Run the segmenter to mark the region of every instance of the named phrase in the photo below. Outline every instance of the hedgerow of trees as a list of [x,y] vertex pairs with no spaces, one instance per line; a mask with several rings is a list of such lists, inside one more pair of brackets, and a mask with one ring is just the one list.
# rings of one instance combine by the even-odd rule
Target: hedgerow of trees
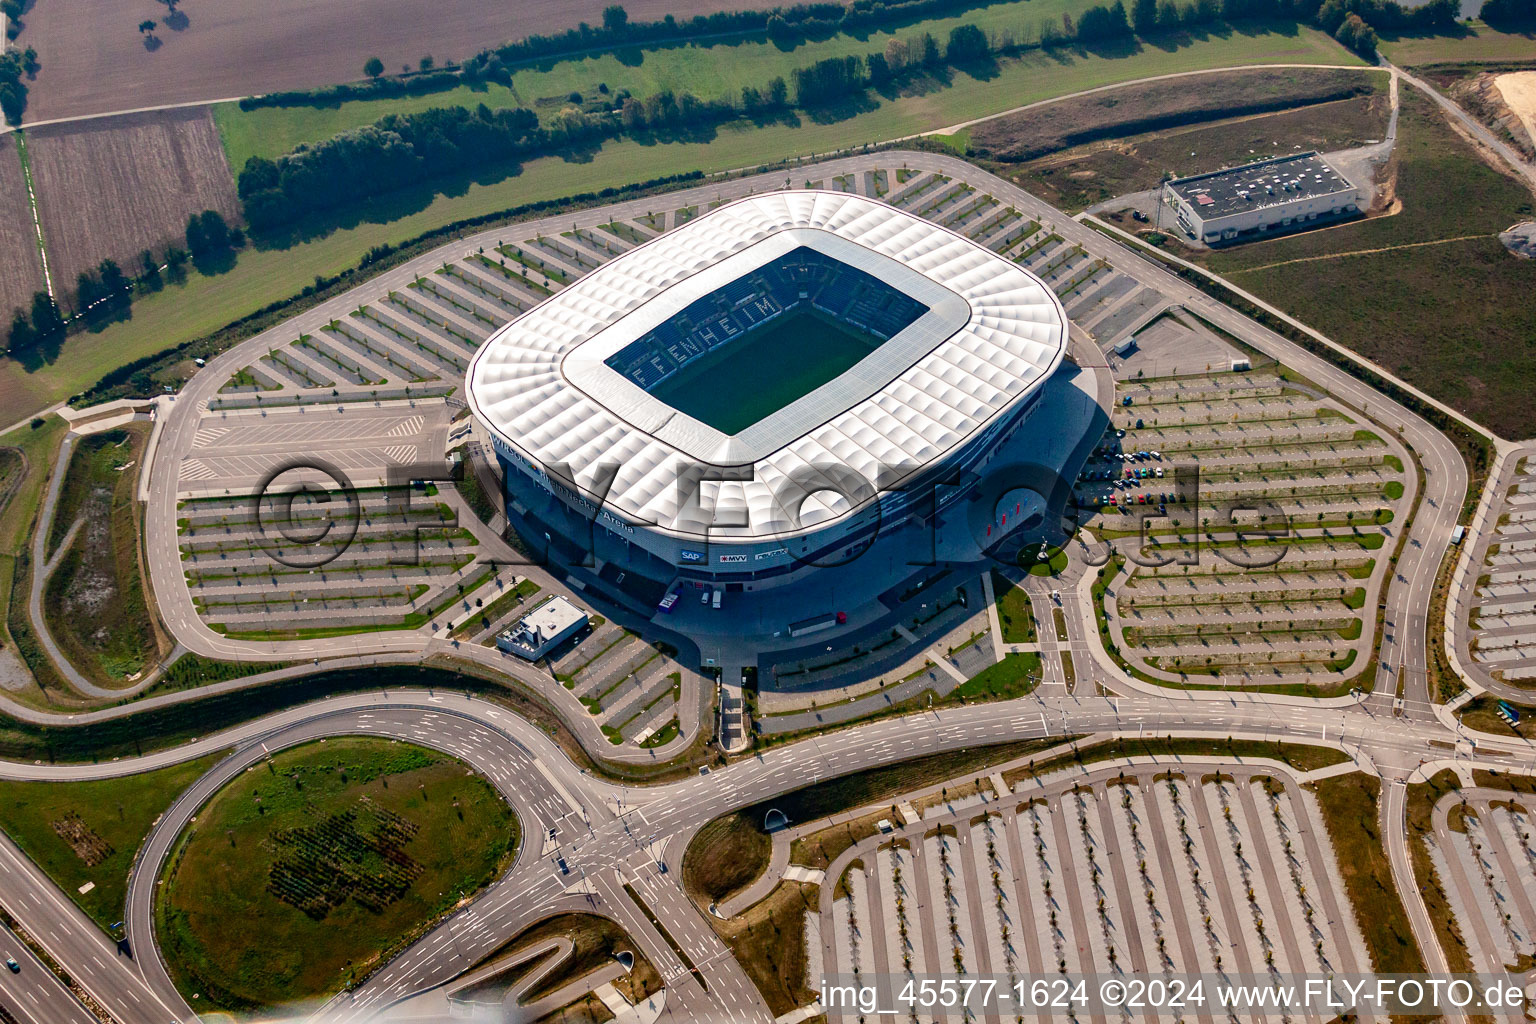
[[[879,89],[948,64],[963,67],[1027,49],[1072,44],[1092,45],[1216,22],[1283,19],[1314,24],[1367,57],[1375,52],[1377,26],[1399,30],[1442,28],[1456,24],[1457,0],[1434,0],[1410,11],[1392,0],[1131,0],[1091,6],[1075,19],[1045,20],[1033,34],[987,33],[972,24],[955,27],[943,44],[930,33],[890,40],[881,52],[824,59],[762,86],[744,87],[738,100],[702,100],[688,92],[666,90],[643,98],[623,93],[584,105],[581,93],[572,93],[570,106],[544,124],[532,110],[452,107],[384,117],[375,123],[293,151],[274,160],[253,156],[239,174],[238,189],[247,222],[257,230],[271,229],[303,217],[477,166],[545,154],[574,144],[623,134],[700,129],[731,118],[778,115],[792,106],[813,109],[849,102],[871,86]],[[804,32],[813,24],[829,29],[849,22],[927,9],[925,0],[907,4],[857,0],[850,6],[812,4],[761,12],[735,12],[696,17],[687,26],[769,25],[776,17]],[[678,21],[632,23],[619,6],[609,6],[600,27],[583,26],[557,37],[535,37],[495,52],[522,55],[581,39],[593,44],[623,36],[683,31]]]
[[22,51],[8,51],[0,55],[0,113],[9,124],[19,125],[26,107],[28,92],[24,79],[25,75],[35,75],[40,67],[36,50],[30,46]]

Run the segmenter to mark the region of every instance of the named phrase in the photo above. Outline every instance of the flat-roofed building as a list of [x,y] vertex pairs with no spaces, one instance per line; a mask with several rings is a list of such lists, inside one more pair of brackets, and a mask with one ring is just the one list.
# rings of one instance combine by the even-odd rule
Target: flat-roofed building
[[1366,202],[1366,194],[1314,151],[1257,161],[1243,166],[1171,180],[1163,184],[1163,201],[1175,209],[1178,226],[1187,237],[1208,244],[1229,243],[1288,231],[1312,223],[1358,215]]
[[519,656],[531,661],[537,660],[574,635],[587,625],[589,616],[563,597],[556,596],[543,604],[496,637],[496,645],[501,651]]

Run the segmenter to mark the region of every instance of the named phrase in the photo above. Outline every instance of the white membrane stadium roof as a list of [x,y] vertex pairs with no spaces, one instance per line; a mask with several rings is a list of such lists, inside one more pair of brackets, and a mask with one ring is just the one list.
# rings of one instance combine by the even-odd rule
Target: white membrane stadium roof
[[[1060,364],[1066,345],[1066,317],[1059,301],[1036,276],[953,232],[876,201],[851,194],[808,190],[773,193],[732,202],[615,258],[499,330],[477,352],[468,371],[468,401],[475,414],[504,444],[629,522],[684,536],[745,540],[791,536],[851,514],[873,496],[959,447],[992,419],[1039,387]],[[919,298],[934,310],[841,376],[738,434],[729,437],[663,404],[601,361],[683,306],[799,244],[808,244]],[[734,467],[731,479],[682,487],[712,466]],[[847,469],[871,483],[870,496],[848,500]]]

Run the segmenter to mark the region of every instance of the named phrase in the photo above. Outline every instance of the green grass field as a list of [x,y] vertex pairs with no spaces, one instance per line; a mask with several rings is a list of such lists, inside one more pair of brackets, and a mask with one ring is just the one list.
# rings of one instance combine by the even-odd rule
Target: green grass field
[[993,574],[993,584],[1003,641],[1010,643],[1029,643],[1036,641],[1036,629],[1029,596],[1027,592],[998,573]]
[[1041,657],[1036,652],[1007,653],[1002,661],[988,667],[952,692],[951,697],[967,700],[993,701],[1014,699],[1031,693],[1038,684],[1042,669]]
[[[702,99],[739,98],[743,86],[763,87],[777,75],[789,79],[793,70],[827,58],[883,52],[891,39],[911,39],[929,31],[942,42],[956,25],[973,24],[990,33],[1012,33],[1017,40],[1035,40],[1042,20],[1060,26],[1063,13],[1076,19],[1092,0],[1015,0],[974,9],[956,16],[927,20],[891,31],[874,31],[858,36],[843,34],[786,48],[765,38],[609,52],[582,58],[544,62],[515,72],[510,87],[492,83],[419,96],[348,102],[325,107],[262,108],[243,112],[235,102],[215,106],[215,115],[232,167],[238,172],[250,155],[275,157],[304,142],[315,142],[345,130],[368,124],[389,113],[410,113],[437,107],[484,103],[493,108],[525,105],[547,117],[567,107],[571,93],[581,93],[588,106],[605,102],[597,86],[607,85],[609,97],[625,90],[641,98],[666,89],[691,92]],[[1340,50],[1338,63],[1355,63]]]
[[1507,438],[1536,434],[1536,414],[1527,398],[1536,384],[1536,356],[1529,343],[1536,333],[1536,262],[1514,258],[1497,239],[1496,233],[1534,213],[1532,195],[1511,178],[1492,170],[1449,126],[1428,98],[1411,89],[1403,90],[1399,137],[1397,195],[1403,207],[1400,213],[1271,241],[1252,243],[1203,257],[1207,265],[1343,344],[1376,361]]
[[750,332],[745,338],[703,354],[651,389],[650,394],[674,408],[726,434],[733,435],[839,376],[877,348],[877,339],[845,328],[828,318],[811,313],[796,312]]
[[414,745],[372,738],[340,738],[286,750],[231,782],[210,800],[179,844],[156,907],[157,929],[172,975],[198,1011],[254,1009],[332,993],[376,964],[451,907],[502,873],[518,846],[518,821],[492,785],[453,758]]
[[[0,782],[0,826],[39,867],[103,929],[123,918],[127,881],[133,858],[152,825],[177,796],[226,755],[219,753],[191,762],[119,779],[72,782]],[[72,840],[67,842],[56,826],[66,829]],[[78,890],[89,882],[94,887],[83,895]]]
[[372,246],[406,240],[439,225],[525,203],[692,170],[719,171],[903,137],[1074,91],[1161,74],[1251,63],[1358,64],[1359,60],[1318,31],[1287,27],[1273,31],[1254,30],[1190,40],[1174,49],[1143,46],[1126,56],[1098,56],[1082,50],[1062,49],[1004,61],[990,77],[978,78],[957,72],[948,86],[875,102],[872,109],[841,120],[758,126],[746,121],[723,126],[711,138],[676,142],[613,141],[593,153],[531,160],[509,177],[493,171],[449,187],[450,194],[396,197],[350,214],[347,223],[318,230],[308,240],[284,247],[243,251],[234,269],[211,277],[193,273],[185,283],[137,300],[127,320],[69,339],[59,359],[29,373],[16,362],[0,362],[0,400],[19,417],[90,386],[103,374],[125,362],[204,335],[271,302],[297,292],[319,275],[332,275],[353,264]]
[[1536,33],[1505,33],[1492,28],[1477,19],[1467,25],[1466,33],[1460,37],[1437,36],[1408,36],[1381,39],[1379,49],[1394,63],[1407,67],[1439,63],[1529,61],[1536,60]]

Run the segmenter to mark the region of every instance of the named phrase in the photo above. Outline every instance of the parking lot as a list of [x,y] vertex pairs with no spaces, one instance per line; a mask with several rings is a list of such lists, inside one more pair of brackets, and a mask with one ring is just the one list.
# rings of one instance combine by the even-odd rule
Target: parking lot
[[1496,972],[1517,964],[1528,964],[1536,949],[1536,843],[1532,840],[1533,820],[1530,797],[1498,790],[1477,788],[1445,795],[1434,808],[1434,833],[1426,837],[1431,857],[1475,971]]
[[1536,468],[1528,459],[1520,461],[1500,506],[1495,510],[1496,524],[1472,596],[1471,620],[1473,657],[1497,679],[1513,683],[1536,680]]
[[[947,975],[1036,977],[1079,972],[1105,975],[1347,973],[1370,970],[1370,961],[1314,797],[1287,774],[1249,767],[1121,763],[1067,769],[1037,777],[1024,770],[993,775],[975,787],[954,787],[921,803],[899,801],[891,829],[858,842],[830,865],[813,934],[813,975]],[[1011,1011],[987,1019],[1014,1019]]]
[[1281,378],[1278,367],[1120,381],[1111,427],[1075,490],[1089,528],[1127,553],[1126,572],[1108,585],[1104,605],[1112,640],[1132,667],[1160,678],[1216,677],[1231,683],[1318,682],[1342,678],[1370,646],[1369,595],[1381,585],[1396,522],[1402,521],[1412,497],[1411,455],[1385,431],[1304,384]]
[[478,538],[459,523],[458,511],[433,494],[407,487],[359,492],[355,505],[333,493],[323,498],[298,498],[291,503],[274,491],[259,502],[247,495],[183,500],[178,517],[184,575],[199,614],[214,628],[231,635],[283,636],[376,628],[430,628],[433,620],[460,618],[485,597],[478,589],[493,582],[496,570],[481,561]]
[[318,404],[291,408],[223,410],[203,417],[192,448],[180,468],[178,493],[184,496],[235,494],[255,489],[272,471],[299,463],[320,463],[340,471],[355,486],[376,486],[385,483],[390,468],[442,460],[449,423],[448,409],[441,400],[400,400],[379,404]]

